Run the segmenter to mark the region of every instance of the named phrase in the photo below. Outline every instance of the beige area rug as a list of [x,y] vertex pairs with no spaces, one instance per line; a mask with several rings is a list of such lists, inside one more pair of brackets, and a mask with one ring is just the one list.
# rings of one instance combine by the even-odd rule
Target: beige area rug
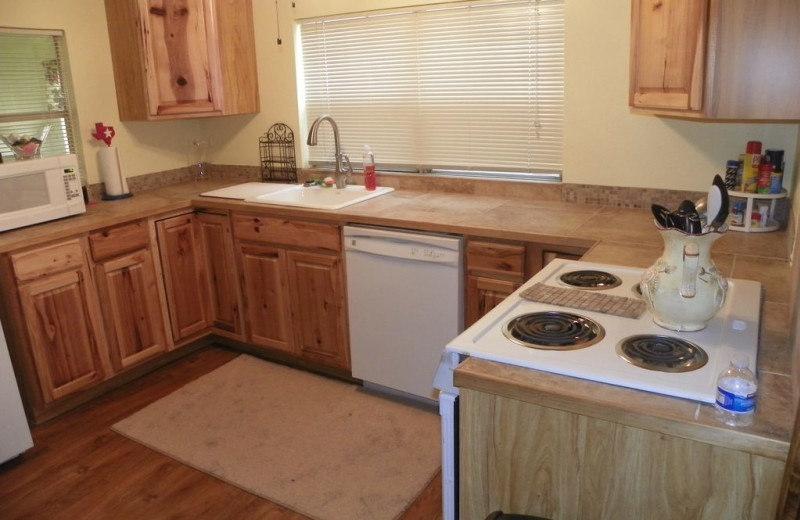
[[164,454],[251,492],[318,520],[392,520],[398,517],[420,493],[440,466],[440,424],[437,412],[367,392],[359,387],[242,355],[114,425],[113,430]]

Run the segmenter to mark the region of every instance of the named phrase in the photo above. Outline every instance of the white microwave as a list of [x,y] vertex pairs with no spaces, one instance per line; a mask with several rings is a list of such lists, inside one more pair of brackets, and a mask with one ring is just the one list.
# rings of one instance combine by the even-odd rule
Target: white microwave
[[0,232],[86,212],[81,186],[77,157],[71,154],[38,159],[24,160],[0,164]]

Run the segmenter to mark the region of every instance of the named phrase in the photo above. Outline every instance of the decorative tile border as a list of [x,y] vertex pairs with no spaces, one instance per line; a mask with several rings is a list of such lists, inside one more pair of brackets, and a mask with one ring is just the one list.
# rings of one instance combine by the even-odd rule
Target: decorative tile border
[[[391,174],[379,172],[379,184],[396,188],[418,191],[473,194],[477,196],[489,196],[565,202],[629,208],[648,209],[654,202],[670,208],[677,208],[684,199],[695,201],[705,196],[704,192],[562,183],[517,182],[411,174]],[[188,166],[180,168],[128,178],[129,189],[132,193],[193,180],[193,174]],[[261,166],[233,165],[212,165],[209,171],[210,178],[221,178],[244,182],[261,180]],[[300,169],[297,177],[301,181],[330,175],[330,171]],[[105,192],[103,182],[88,186],[89,200],[100,200]],[[353,183],[363,184],[362,173],[353,173]]]

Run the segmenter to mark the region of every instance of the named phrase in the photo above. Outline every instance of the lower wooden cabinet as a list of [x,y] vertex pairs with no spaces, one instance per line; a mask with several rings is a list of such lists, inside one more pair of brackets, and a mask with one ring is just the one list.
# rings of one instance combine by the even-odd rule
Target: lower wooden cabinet
[[109,354],[115,371],[125,370],[167,351],[169,345],[165,331],[165,311],[162,305],[160,286],[158,281],[148,223],[145,219],[95,232],[89,235],[90,252],[95,264],[96,281],[103,311]]
[[176,344],[205,333],[211,324],[207,292],[208,288],[202,242],[199,229],[199,220],[193,212],[157,220],[155,224],[171,326],[172,337]]
[[262,346],[309,361],[340,369],[350,370],[344,274],[341,253],[341,235],[339,226],[242,214],[233,214],[234,233],[237,240],[244,298],[247,338],[248,343]]
[[716,520],[720,519],[775,518],[785,462],[750,453],[600,419],[463,387],[460,396],[460,519],[465,520],[484,520],[488,511],[500,510],[549,518],[592,519],[636,519],[669,520],[681,518]]
[[238,340],[244,340],[244,331],[241,312],[242,307],[241,294],[238,288],[238,273],[229,215],[220,213],[198,212],[197,217],[207,272],[210,317],[212,326],[215,333]]
[[466,282],[465,325],[470,326],[500,303],[552,260],[558,258],[578,260],[586,250],[584,247],[496,241],[478,239],[468,239],[466,251]]
[[240,258],[243,280],[244,298],[246,305],[247,340],[252,344],[262,346],[296,355],[297,351],[293,338],[289,296],[289,287],[287,274],[286,251],[281,248],[255,244],[241,244],[240,249]]
[[303,358],[329,365],[346,369],[350,368],[345,292],[344,270],[341,256],[297,251],[288,251],[288,274],[292,321],[297,348]]
[[466,311],[466,322],[467,326],[471,325],[491,310],[522,285],[522,281],[496,279],[482,276],[477,276],[471,274],[467,276],[467,289],[466,296],[467,300]]
[[145,249],[100,263],[95,268],[99,293],[102,300],[111,360],[116,371],[124,370],[167,351],[167,342],[161,304],[154,265],[152,251]]
[[64,242],[11,255],[24,328],[27,335],[28,351],[35,374],[26,374],[38,379],[38,389],[28,388],[34,395],[27,397],[39,409],[56,400],[75,393],[109,377],[112,372],[107,352],[101,311],[87,258],[84,254],[84,244],[78,238]]

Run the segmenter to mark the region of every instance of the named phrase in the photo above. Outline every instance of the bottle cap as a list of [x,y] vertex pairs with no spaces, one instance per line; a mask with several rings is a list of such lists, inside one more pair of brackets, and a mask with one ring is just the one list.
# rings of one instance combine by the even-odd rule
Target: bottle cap
[[737,355],[732,358],[731,363],[737,368],[743,369],[749,367],[749,357],[741,355]]
[[746,152],[748,154],[760,154],[762,147],[762,143],[758,141],[747,141]]
[[737,160],[728,160],[726,164],[726,168],[738,168],[739,164],[739,161]]

